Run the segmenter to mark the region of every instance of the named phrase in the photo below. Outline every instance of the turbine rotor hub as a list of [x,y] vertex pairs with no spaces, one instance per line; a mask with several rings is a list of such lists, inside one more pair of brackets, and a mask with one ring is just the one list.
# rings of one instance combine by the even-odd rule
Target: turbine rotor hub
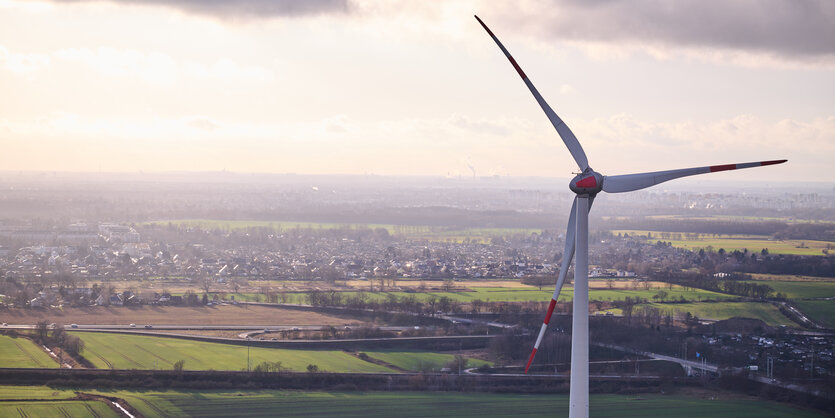
[[595,195],[602,190],[603,180],[603,176],[589,168],[576,176],[570,181],[569,186],[570,190],[579,195]]

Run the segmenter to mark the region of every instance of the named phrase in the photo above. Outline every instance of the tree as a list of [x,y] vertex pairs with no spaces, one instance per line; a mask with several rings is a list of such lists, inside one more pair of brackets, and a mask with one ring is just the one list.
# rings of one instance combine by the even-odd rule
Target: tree
[[308,364],[307,368],[307,372],[311,373],[315,373],[319,372],[319,369],[317,365],[313,364]]
[[467,368],[468,359],[461,355],[456,354],[453,359],[453,360],[447,363],[446,367],[453,371],[460,372]]
[[68,336],[64,345],[63,348],[66,352],[73,356],[78,356],[84,350],[85,344],[83,340],[78,337],[74,336]]
[[214,279],[213,277],[207,275],[203,275],[200,279],[200,284],[205,293],[209,293],[211,291],[211,287],[213,283]]
[[174,363],[172,367],[174,371],[181,372],[185,369],[184,368],[185,360],[181,359]]
[[48,336],[49,328],[49,322],[46,320],[41,320],[36,325],[35,332],[37,341],[42,344],[45,342]]
[[527,276],[522,278],[521,283],[534,286],[537,286],[539,290],[542,290],[542,287],[550,282],[549,277],[545,275],[535,275],[531,276]]

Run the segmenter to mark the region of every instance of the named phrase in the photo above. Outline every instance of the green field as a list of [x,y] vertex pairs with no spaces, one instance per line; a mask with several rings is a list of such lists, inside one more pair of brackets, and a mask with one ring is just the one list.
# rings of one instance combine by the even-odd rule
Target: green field
[[58,363],[54,360],[39,347],[29,340],[24,338],[17,338],[0,334],[0,367],[48,368],[55,368],[59,367]]
[[119,416],[102,401],[77,400],[66,400],[76,397],[74,390],[54,388],[43,386],[11,386],[1,385],[0,390],[0,417],[10,417],[14,416],[29,417],[79,417],[86,416],[115,417]]
[[116,417],[120,416],[102,401],[91,401],[74,400],[57,402],[51,401],[22,401],[0,402],[0,416],[5,417],[19,416],[24,417]]
[[[660,231],[634,230],[612,230],[613,234],[623,233],[636,238],[641,238],[651,242],[660,241],[671,242],[674,247],[690,249],[696,251],[703,249],[716,251],[723,249],[728,252],[736,250],[742,251],[746,249],[750,252],[760,253],[762,249],[766,248],[770,254],[812,255],[824,255],[823,250],[834,244],[832,242],[808,240],[772,240],[767,236],[727,234],[708,234],[668,233]],[[692,239],[688,237],[696,236]]]
[[51,400],[72,398],[76,396],[74,391],[66,389],[56,389],[45,386],[22,386],[0,385],[0,401],[5,400],[28,399],[38,399]]
[[741,317],[759,319],[772,326],[786,325],[787,326],[798,326],[782,314],[777,307],[769,303],[743,302],[719,302],[717,303],[697,303],[663,304],[653,303],[647,305],[655,307],[667,312],[689,312],[693,315],[703,319],[722,320],[734,317]]
[[414,240],[420,240],[450,242],[462,242],[467,241],[481,243],[487,243],[494,237],[502,237],[514,234],[524,234],[541,233],[543,229],[529,228],[462,228],[423,226],[410,226],[387,224],[353,224],[277,221],[231,220],[187,219],[183,220],[171,220],[144,222],[145,225],[165,225],[170,224],[195,227],[203,229],[217,229],[227,231],[254,228],[264,228],[279,232],[297,229],[376,229],[381,228],[387,230],[389,234],[401,236]]
[[817,301],[805,300],[797,300],[792,303],[805,315],[809,318],[818,323],[829,328],[835,328],[835,300],[821,300]]
[[794,299],[827,298],[835,297],[835,281],[778,281],[770,280],[768,281],[750,281],[750,283],[763,284],[773,287],[774,291],[773,297],[776,293],[781,293],[785,294],[787,298]]
[[[194,416],[207,417],[232,415],[241,417],[282,416],[400,417],[527,416],[555,416],[566,415],[568,410],[568,394],[531,395],[492,393],[405,392],[390,393],[380,392],[353,392],[347,393],[279,391],[156,391],[136,392],[120,390],[100,393],[124,399],[146,417],[171,416]],[[655,394],[635,395],[592,395],[590,399],[590,417],[628,417],[673,416],[681,418],[724,417],[816,417],[824,415],[783,404],[759,400],[755,398],[736,400],[707,400],[683,396],[668,396]]]
[[[83,355],[98,368],[133,369],[171,369],[176,360],[184,360],[186,370],[247,370],[247,347],[227,344],[204,342],[173,338],[101,333],[76,333],[86,344]],[[274,362],[280,361],[283,367],[291,371],[305,371],[309,364],[316,364],[320,371],[364,373],[392,373],[394,369],[362,360],[349,353],[339,350],[305,350],[253,347],[248,350],[251,367],[265,361]],[[411,367],[416,364],[436,369],[453,360],[453,355],[408,350],[386,351],[365,352],[371,357],[380,359],[406,370],[421,370]],[[485,363],[478,360],[471,360],[475,366]]]
[[[449,362],[453,360],[453,355],[448,354],[419,351],[364,350],[364,352],[371,357],[386,362],[402,369],[413,371],[437,371],[446,366]],[[477,359],[468,359],[467,367],[477,367],[490,364],[489,362]]]
[[[534,287],[525,288],[473,287],[466,291],[434,292],[417,292],[411,293],[399,291],[395,292],[363,292],[367,301],[383,302],[390,294],[399,298],[408,297],[414,297],[417,301],[424,302],[433,297],[437,298],[446,297],[457,302],[468,303],[477,299],[484,301],[499,302],[525,302],[530,301],[547,302],[551,297],[554,285],[544,286],[542,291]],[[666,300],[684,298],[691,301],[720,300],[737,297],[720,293],[694,288],[686,291],[682,288],[677,286],[672,289],[652,289],[648,290],[614,289],[590,289],[590,300],[608,301],[623,300],[627,297],[645,299],[653,302],[653,297],[661,290],[667,293]],[[307,293],[285,293],[286,303],[297,304],[308,304]],[[235,294],[235,300],[242,301],[263,300],[263,295],[250,294]],[[560,301],[569,301],[573,299],[573,287],[566,286],[561,290]],[[355,291],[340,292],[344,298],[355,298],[359,292]],[[234,294],[228,292],[227,297]]]
[[719,221],[752,222],[758,222],[773,221],[784,222],[790,224],[816,224],[824,226],[832,226],[835,222],[824,220],[817,220],[799,219],[792,217],[773,217],[755,216],[733,215],[696,216],[686,215],[653,215],[646,218],[655,219],[671,219],[694,220]]

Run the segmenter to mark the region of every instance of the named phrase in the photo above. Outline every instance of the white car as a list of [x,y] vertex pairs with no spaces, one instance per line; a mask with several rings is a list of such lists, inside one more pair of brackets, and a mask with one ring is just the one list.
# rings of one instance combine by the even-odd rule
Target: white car
[[136,324],[135,323],[131,323],[129,326],[129,327],[134,328],[136,327]]

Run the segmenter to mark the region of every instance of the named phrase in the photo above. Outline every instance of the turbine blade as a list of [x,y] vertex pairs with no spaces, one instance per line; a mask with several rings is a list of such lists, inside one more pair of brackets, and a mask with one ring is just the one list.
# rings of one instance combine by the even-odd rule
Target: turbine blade
[[[577,198],[575,197],[571,210],[565,236],[565,246],[563,254],[561,267],[549,307],[533,349],[525,368],[525,373],[527,373],[546,331],[566,277],[569,266],[574,255],[575,248],[576,220],[576,214]],[[589,206],[589,211],[594,200],[590,197]]]
[[633,191],[643,189],[667,181],[682,177],[715,172],[756,167],[785,163],[788,160],[777,160],[708,166],[682,169],[615,176],[605,176],[603,182],[603,191],[610,193],[617,193]]
[[519,74],[550,121],[555,128],[582,172],[589,167],[586,155],[582,147],[576,137],[566,124],[561,120],[544,99],[528,78],[514,59],[499,40],[477,15],[475,17],[492,38]]

